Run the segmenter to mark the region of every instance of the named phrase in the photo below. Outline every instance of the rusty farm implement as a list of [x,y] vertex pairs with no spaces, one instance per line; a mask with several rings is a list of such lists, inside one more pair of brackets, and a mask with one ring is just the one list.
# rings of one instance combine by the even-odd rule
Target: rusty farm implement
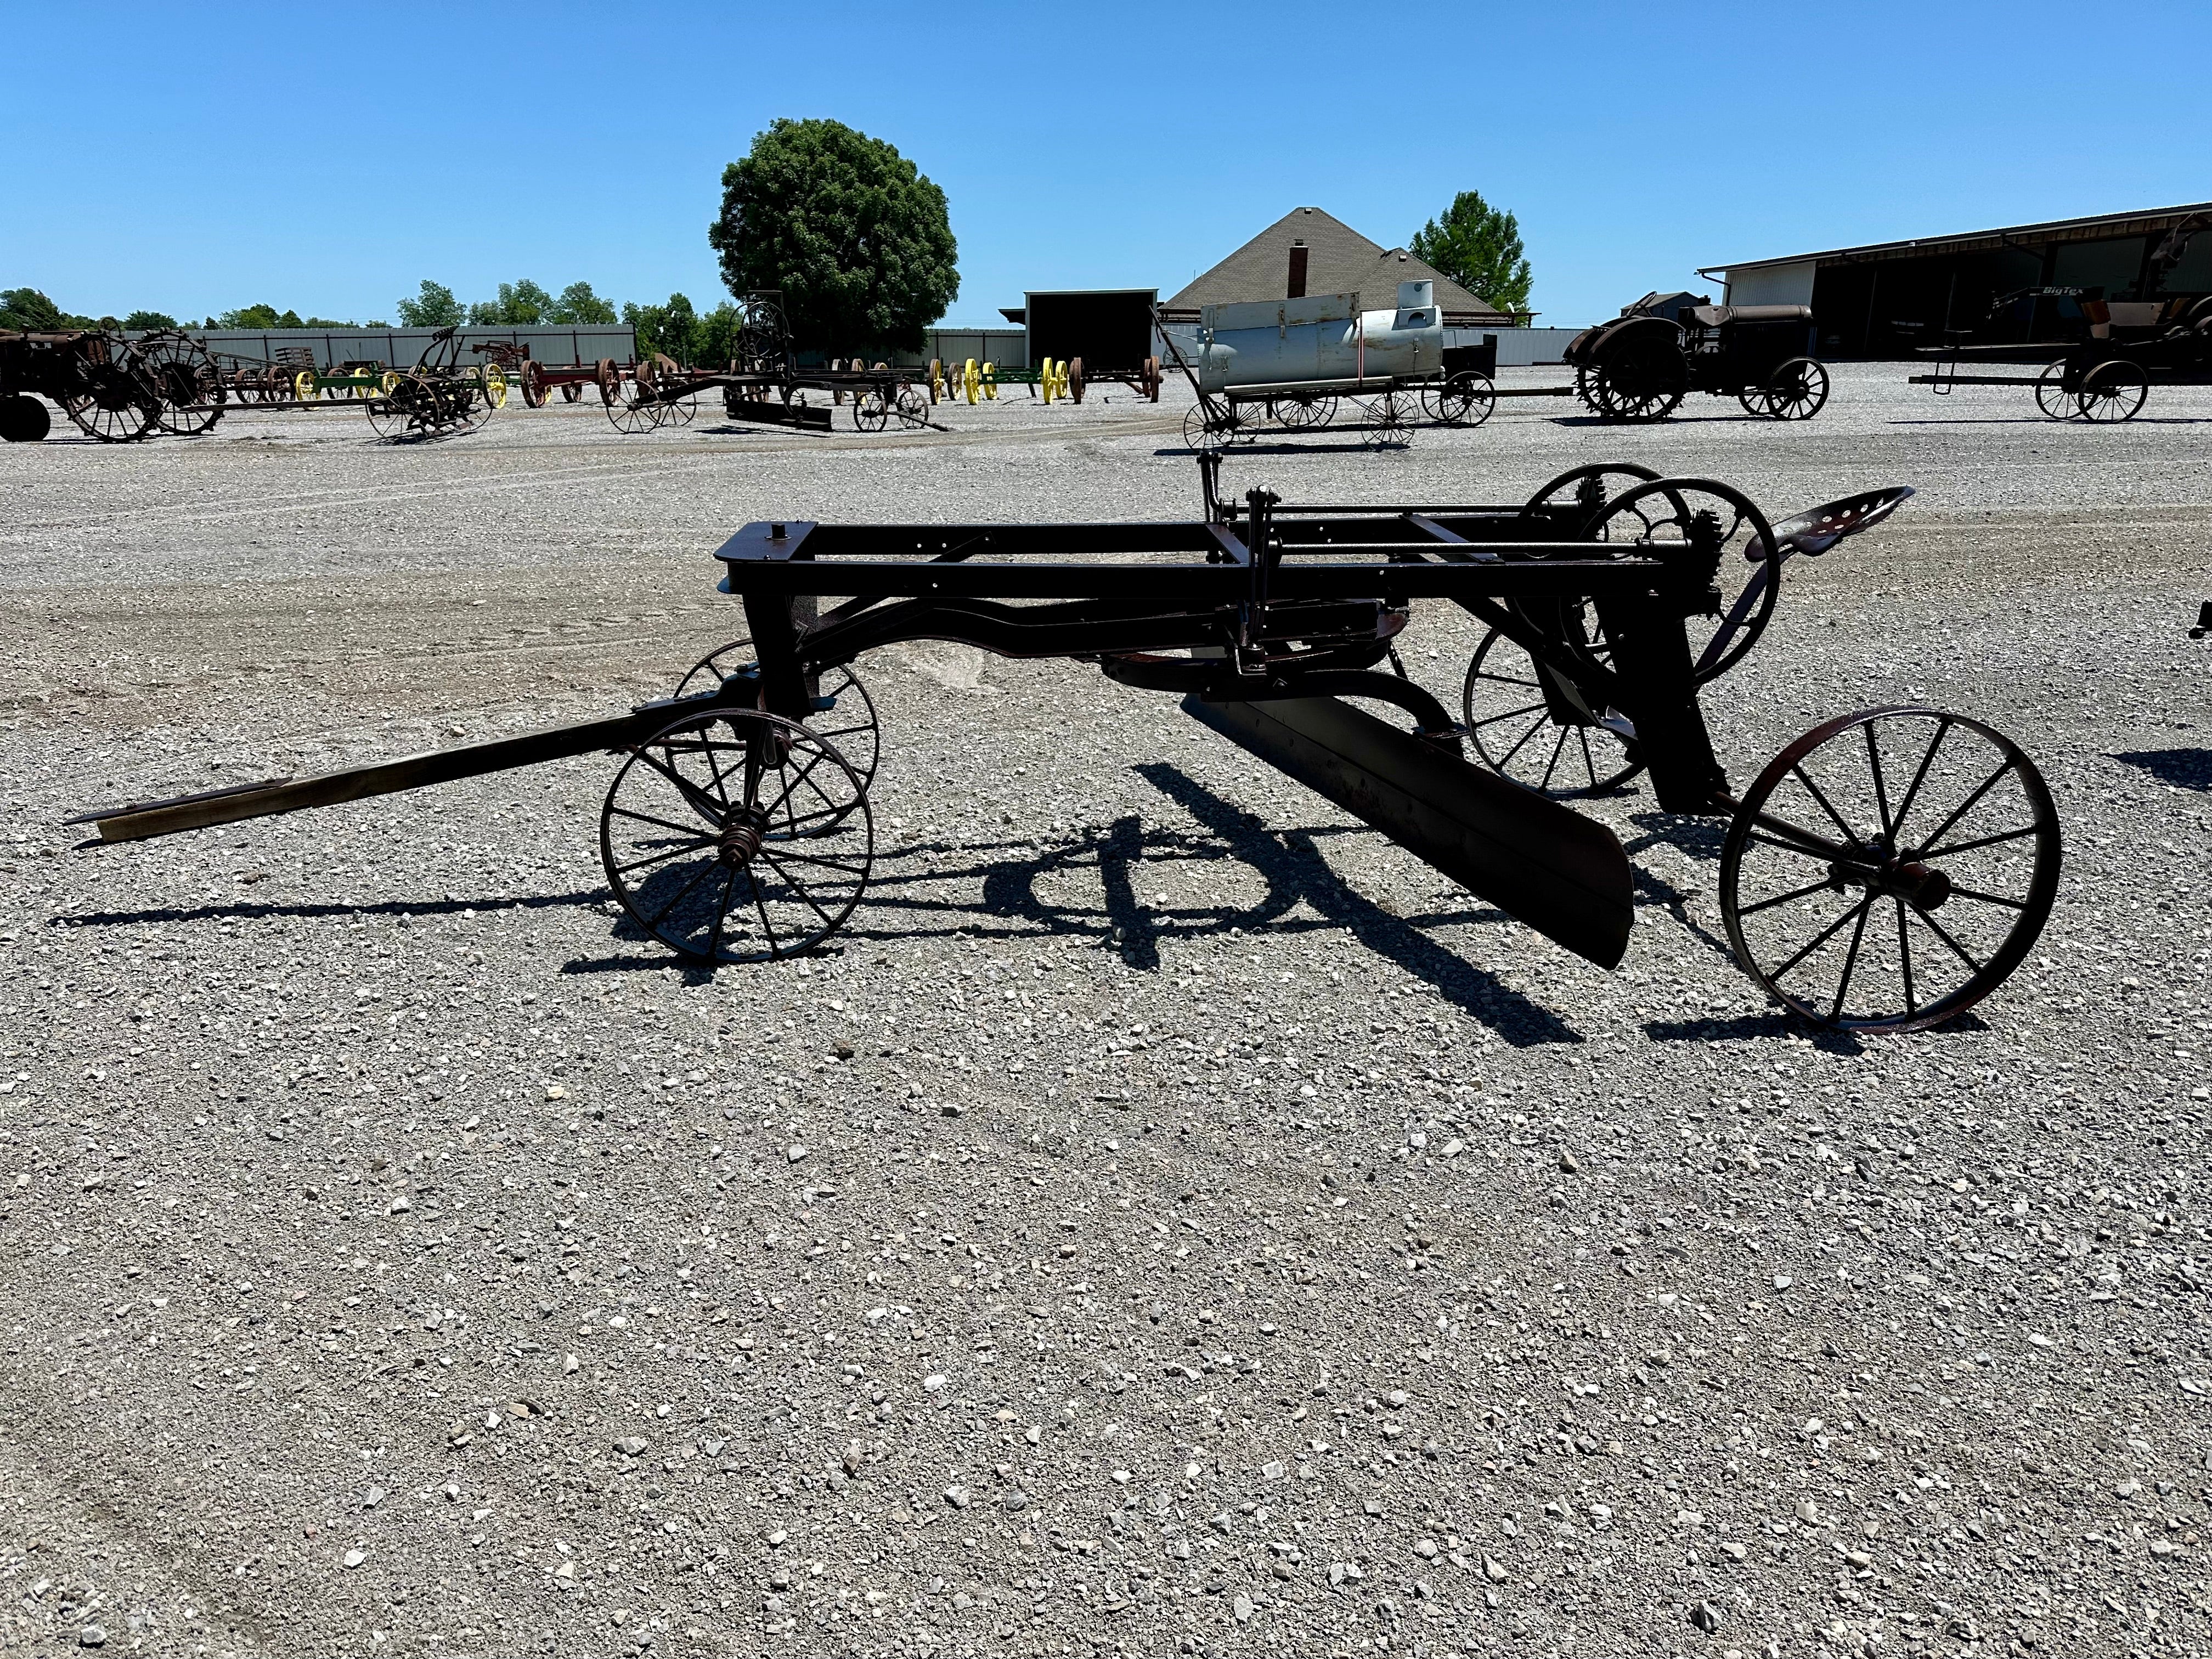
[[[1176,696],[1188,715],[1343,808],[1505,913],[1593,963],[1619,964],[1631,934],[1632,870],[1613,832],[1561,798],[1620,789],[1644,775],[1660,811],[1724,820],[1717,896],[1736,960],[1774,1000],[1811,1021],[1859,1030],[1930,1026],[1979,1001],[2024,960],[2053,903],[2061,848],[2052,798],[2027,754],[1982,721],[1922,706],[1869,709],[1814,726],[1739,788],[1716,759],[1701,694],[1758,640],[1788,565],[1882,521],[1910,491],[1875,491],[1775,522],[1729,485],[1617,467],[1577,468],[1522,502],[1296,507],[1261,489],[1222,500],[1217,455],[1201,456],[1204,514],[1180,522],[924,525],[747,524],[716,550],[720,589],[743,602],[746,634],[700,662],[666,697],[600,720],[319,775],[102,808],[80,817],[110,843],[349,801],[600,750],[617,757],[599,826],[606,880],[638,928],[702,966],[786,957],[823,947],[862,902],[872,873],[878,717],[854,665],[870,650],[906,641],[951,640],[1007,656],[1091,663],[1122,685]],[[1458,605],[1487,629],[1467,678],[1461,720],[1400,668],[1395,648],[1419,599]]]

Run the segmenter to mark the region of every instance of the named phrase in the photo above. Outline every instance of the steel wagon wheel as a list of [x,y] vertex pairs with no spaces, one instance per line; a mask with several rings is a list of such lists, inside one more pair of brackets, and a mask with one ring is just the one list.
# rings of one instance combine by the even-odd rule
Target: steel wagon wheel
[[757,710],[720,709],[680,717],[631,750],[609,788],[600,823],[603,865],[617,902],[641,929],[688,960],[710,964],[776,959],[811,951],[842,925],[866,888],[872,860],[872,824],[864,785],[835,746],[802,726]]
[[160,392],[149,378],[127,363],[109,362],[92,365],[83,381],[83,392],[64,401],[62,407],[81,430],[101,442],[117,443],[133,442],[151,435],[159,427],[164,407]]
[[1825,368],[1814,359],[1802,356],[1779,364],[1759,392],[1759,406],[1753,410],[1747,394],[1741,399],[1752,412],[1779,421],[1810,420],[1822,410],[1829,395],[1832,382]]
[[2034,398],[2039,410],[2048,418],[2057,421],[2073,418],[2081,412],[2075,392],[2066,385],[2068,364],[2063,359],[2049,363],[2039,374],[2034,383]]
[[1268,407],[1273,417],[1285,430],[1300,431],[1326,428],[1334,418],[1338,404],[1335,397],[1311,394],[1295,394],[1269,400]]
[[2055,805],[2040,774],[2019,747],[1986,725],[1926,707],[1867,710],[1829,721],[1797,738],[1770,763],[1740,804],[1723,848],[1718,883],[1724,921],[1739,963],[1779,1003],[1818,1023],[1854,1030],[1917,1030],[1952,1018],[1992,992],[2027,956],[2052,908],[2060,871],[2060,838]]
[[[848,663],[827,669],[817,678],[817,708],[804,723],[818,735],[833,742],[866,788],[872,786],[880,758],[880,728],[878,713],[862,679]],[[678,698],[698,695],[724,684],[733,676],[751,676],[757,663],[749,636],[741,636],[701,658],[679,680],[673,694]]]
[[1661,479],[1635,485],[1597,510],[1584,526],[1585,538],[1626,544],[1664,558],[1668,550],[1705,538],[1717,550],[1714,609],[1687,619],[1690,647],[1698,683],[1713,680],[1735,665],[1756,642],[1772,617],[1778,596],[1779,563],[1768,555],[1775,542],[1774,532],[1757,506],[1732,487],[1704,479]]
[[1412,398],[1394,388],[1370,399],[1365,406],[1366,430],[1361,434],[1366,447],[1407,447],[1412,441]]
[[1424,411],[1433,420],[1447,425],[1473,427],[1485,423],[1496,407],[1494,386],[1488,377],[1464,370],[1440,384],[1422,388],[1421,400]]
[[143,337],[133,348],[134,356],[159,390],[164,408],[159,422],[162,430],[175,436],[196,435],[211,428],[222,417],[228,396],[222,374],[203,341],[179,331],[162,331]]
[[[1486,631],[1470,662],[1462,689],[1462,711],[1468,734],[1481,763],[1514,782],[1559,799],[1616,793],[1641,769],[1620,729],[1604,723],[1613,711],[1589,707],[1578,690],[1539,665],[1517,641],[1493,629]],[[1602,653],[1602,644],[1590,641],[1590,622],[1583,601],[1569,601],[1560,606],[1559,625],[1581,637],[1588,651]],[[1562,704],[1574,718],[1562,721],[1553,710]]]
[[2130,420],[2142,410],[2148,396],[2148,379],[2141,367],[2122,359],[2113,359],[2093,367],[2082,378],[2077,401],[2081,417],[2094,422],[2115,422]]

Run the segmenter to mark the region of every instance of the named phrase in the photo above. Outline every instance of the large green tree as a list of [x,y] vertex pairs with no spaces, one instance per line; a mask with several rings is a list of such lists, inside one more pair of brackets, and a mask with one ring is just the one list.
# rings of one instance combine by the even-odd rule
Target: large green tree
[[689,367],[695,360],[698,320],[693,303],[683,294],[676,293],[663,305],[639,305],[632,301],[623,307],[622,320],[635,330],[640,355],[658,351]]
[[611,325],[617,321],[617,310],[611,302],[597,295],[588,282],[579,280],[563,289],[546,313],[546,322],[568,325]]
[[94,326],[93,319],[66,314],[43,292],[27,287],[0,290],[0,328],[35,332],[53,331]]
[[410,328],[438,328],[461,324],[465,320],[466,311],[450,288],[425,278],[421,283],[417,296],[397,301],[397,313],[403,326]]
[[1515,215],[1488,205],[1479,191],[1460,191],[1440,219],[1431,219],[1412,238],[1409,251],[1502,313],[1526,313],[1533,280]]
[[727,287],[735,296],[765,289],[780,290],[793,343],[801,348],[860,349],[872,347],[919,349],[926,328],[942,316],[959,292],[956,249],[945,193],[890,144],[830,119],[779,120],[757,137],[749,155],[725,168],[722,212],[708,231]]

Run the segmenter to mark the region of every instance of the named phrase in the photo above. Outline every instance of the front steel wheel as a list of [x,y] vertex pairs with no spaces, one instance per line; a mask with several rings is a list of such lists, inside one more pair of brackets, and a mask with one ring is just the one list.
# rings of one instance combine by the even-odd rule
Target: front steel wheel
[[759,711],[725,709],[681,717],[632,750],[610,788],[602,812],[602,862],[617,899],[639,927],[687,960],[708,965],[775,959],[811,951],[843,925],[866,888],[872,860],[872,822],[862,782],[836,747],[800,725]]
[[2027,956],[2053,907],[2061,862],[2056,806],[2039,772],[2015,744],[1981,722],[1917,706],[1841,716],[1806,733],[1776,757],[1740,803],[1723,850],[1719,881],[1723,915],[1739,963],[1780,1004],[1820,1024],[1851,1030],[1915,1030],[1949,1019],[1992,992]]

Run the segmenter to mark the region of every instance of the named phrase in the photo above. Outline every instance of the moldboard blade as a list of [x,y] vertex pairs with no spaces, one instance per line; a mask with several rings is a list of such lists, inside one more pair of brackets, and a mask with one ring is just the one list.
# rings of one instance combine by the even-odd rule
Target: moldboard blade
[[1617,966],[1625,953],[1632,919],[1632,867],[1612,831],[1553,801],[1459,759],[1334,697],[1249,702],[1183,701],[1184,712],[1371,825],[1476,894],[1576,954],[1607,968]]

